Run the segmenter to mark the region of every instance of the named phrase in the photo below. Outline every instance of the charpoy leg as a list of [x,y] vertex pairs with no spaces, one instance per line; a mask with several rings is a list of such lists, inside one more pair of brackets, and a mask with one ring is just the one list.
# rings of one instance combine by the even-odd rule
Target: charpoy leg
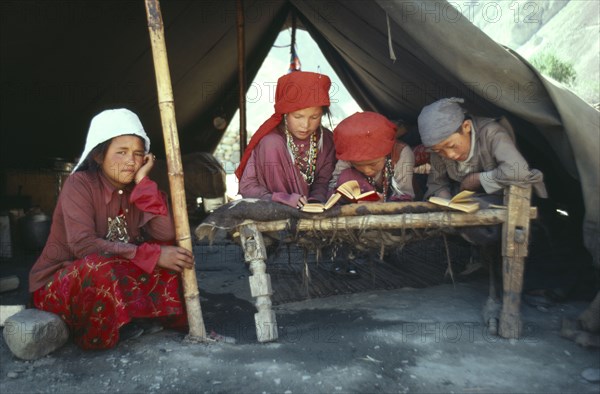
[[266,273],[266,266],[265,262],[267,257],[264,241],[262,235],[254,224],[245,224],[240,227],[240,236],[246,262],[250,265],[250,269],[252,273],[249,279],[251,295],[256,298],[256,307],[258,311],[255,315],[255,323],[258,342],[267,342],[276,340],[278,337],[277,324],[275,314],[271,308],[272,305],[270,297],[272,294],[270,275]]
[[505,195],[505,204],[508,208],[507,221],[503,224],[502,243],[503,269],[503,286],[504,290],[502,311],[500,318],[499,335],[505,338],[517,338],[521,335],[522,325],[520,317],[520,305],[523,282],[524,262],[528,252],[528,241],[529,235],[531,186],[525,187],[510,186]]

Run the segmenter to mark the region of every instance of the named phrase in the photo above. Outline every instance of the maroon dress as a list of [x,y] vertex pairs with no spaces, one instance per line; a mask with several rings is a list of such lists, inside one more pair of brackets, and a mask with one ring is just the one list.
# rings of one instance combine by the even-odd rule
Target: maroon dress
[[[34,305],[39,309],[57,314],[68,324],[74,341],[84,349],[101,349],[115,346],[119,338],[119,328],[134,318],[162,317],[165,324],[184,328],[187,322],[178,273],[156,267],[160,252],[160,243],[171,244],[175,237],[174,226],[164,196],[157,188],[156,183],[146,178],[132,188],[116,189],[100,172],[82,171],[72,174],[65,182],[54,213],[50,235],[41,255],[32,268],[29,279],[30,289],[33,293]],[[109,231],[108,218],[115,219],[120,213],[125,220],[128,242],[117,242],[106,239]]]
[[[304,178],[299,167],[295,164],[289,151],[285,134],[281,126],[263,137],[253,151],[240,180],[240,194],[245,198],[257,198],[286,204],[295,207],[300,196],[324,202],[327,198],[329,181],[331,177],[336,163],[333,135],[328,129],[322,128],[323,135],[317,130],[319,143],[313,181],[309,185]],[[309,140],[303,141],[293,139],[299,154],[302,158],[306,158],[308,154]]]

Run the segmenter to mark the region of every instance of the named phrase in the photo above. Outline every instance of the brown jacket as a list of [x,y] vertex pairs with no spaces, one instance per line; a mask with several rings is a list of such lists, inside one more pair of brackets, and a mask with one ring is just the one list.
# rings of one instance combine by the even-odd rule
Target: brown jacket
[[[538,170],[529,168],[528,164],[516,147],[514,132],[510,124],[505,118],[495,119],[474,117],[472,120],[475,132],[475,139],[473,155],[467,163],[471,168],[471,172],[478,172],[492,184],[496,184],[500,187],[495,190],[486,190],[487,193],[500,193],[503,187],[513,184],[517,185],[532,184],[534,190],[539,197],[547,198],[547,194],[543,179],[543,174]],[[453,194],[452,182],[459,183],[468,175],[459,171],[459,162],[442,157],[432,152],[430,157],[431,169],[427,184],[428,189],[426,193],[425,198],[445,190]]]

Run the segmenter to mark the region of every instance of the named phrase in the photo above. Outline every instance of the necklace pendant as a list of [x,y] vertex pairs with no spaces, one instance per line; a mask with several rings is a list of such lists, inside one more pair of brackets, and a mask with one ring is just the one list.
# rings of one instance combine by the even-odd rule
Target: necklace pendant
[[297,144],[294,142],[291,134],[287,128],[287,124],[286,122],[285,133],[287,145],[292,155],[293,162],[300,172],[305,182],[309,185],[313,183],[316,170],[316,161],[318,152],[317,143],[317,137],[316,132],[312,134],[308,142],[308,149],[305,150],[307,144],[303,143]]
[[116,242],[128,243],[130,239],[127,230],[127,224],[126,219],[124,214],[120,213],[113,219],[109,217],[108,220],[108,229],[106,237],[107,241]]

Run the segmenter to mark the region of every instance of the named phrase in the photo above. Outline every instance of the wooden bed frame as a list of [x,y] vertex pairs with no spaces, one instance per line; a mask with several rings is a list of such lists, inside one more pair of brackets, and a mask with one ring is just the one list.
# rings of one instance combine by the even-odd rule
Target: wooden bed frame
[[[527,257],[530,220],[537,217],[537,209],[530,206],[531,187],[522,187],[510,186],[505,189],[504,204],[506,208],[483,209],[471,214],[451,210],[420,213],[384,214],[383,205],[396,204],[415,204],[433,207],[433,204],[425,202],[401,203],[382,203],[382,214],[376,214],[310,219],[299,219],[295,226],[298,232],[318,230],[322,232],[335,231],[341,228],[352,229],[376,229],[385,230],[407,228],[443,228],[502,224],[502,248],[503,300],[499,328],[499,335],[505,338],[517,338],[521,335],[522,325],[520,317],[520,307],[525,257]],[[259,343],[278,340],[277,320],[271,304],[272,289],[270,276],[267,272],[266,261],[267,255],[262,233],[290,229],[290,220],[281,220],[268,222],[250,221],[245,222],[238,227],[245,260],[249,265],[252,274],[249,278],[251,294],[256,300],[257,313],[255,315],[256,332]],[[370,208],[371,212],[378,210]]]

